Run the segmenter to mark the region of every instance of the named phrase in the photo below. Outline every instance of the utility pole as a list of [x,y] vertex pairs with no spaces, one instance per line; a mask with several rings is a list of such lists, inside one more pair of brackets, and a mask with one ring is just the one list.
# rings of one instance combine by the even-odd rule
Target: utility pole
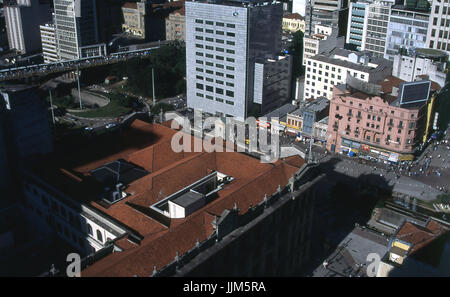
[[53,106],[52,102],[52,98],[51,89],[49,89],[50,102],[51,106],[51,111],[52,115],[53,125],[55,125],[54,109]]
[[152,106],[155,106],[155,102],[156,100],[155,95],[155,91],[154,76],[154,67],[152,67],[152,89],[153,97]]
[[81,97],[80,84],[79,78],[80,74],[79,68],[77,65],[77,76],[78,90],[79,100],[80,106],[80,110],[82,110],[82,101]]

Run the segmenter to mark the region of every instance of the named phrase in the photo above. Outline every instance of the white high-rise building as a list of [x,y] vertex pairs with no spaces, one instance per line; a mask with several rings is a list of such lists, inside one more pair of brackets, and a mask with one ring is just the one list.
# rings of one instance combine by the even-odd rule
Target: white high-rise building
[[[187,107],[198,109],[217,115],[245,118],[255,108],[264,111],[264,106],[272,103],[265,100],[270,100],[261,93],[266,88],[261,85],[265,83],[264,74],[270,67],[265,70],[267,58],[280,53],[281,47],[282,17],[283,12],[281,3],[277,2],[257,1],[251,3],[236,1],[186,1],[186,50],[187,84]],[[281,67],[287,71],[290,67]],[[286,60],[277,60],[282,63]]]
[[450,58],[450,4],[449,0],[432,0],[432,4],[430,18],[427,35],[426,45],[428,48],[442,50],[448,53]]
[[46,24],[40,26],[41,39],[42,45],[42,51],[43,55],[44,63],[49,63],[56,62],[60,59],[58,59],[57,48],[57,44],[55,30],[55,26],[52,24]]
[[35,52],[41,50],[41,44],[39,36],[39,25],[46,23],[51,21],[51,11],[49,3],[37,0],[12,0],[5,3],[4,11],[8,40],[10,49],[14,49],[23,54]]

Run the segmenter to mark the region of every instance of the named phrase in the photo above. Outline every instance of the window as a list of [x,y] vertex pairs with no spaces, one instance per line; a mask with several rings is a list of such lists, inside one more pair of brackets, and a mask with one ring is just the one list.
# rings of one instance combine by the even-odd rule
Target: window
[[216,88],[216,93],[219,94],[223,95],[223,89],[221,88]]
[[88,234],[92,236],[93,234],[92,226],[89,224],[87,224],[87,228]]
[[195,31],[199,32],[203,32],[203,28],[199,28],[197,27],[196,26]]
[[233,105],[234,105],[234,102],[230,101],[228,101],[227,99],[226,104]]
[[197,89],[201,90],[205,89],[203,87],[203,84],[197,83],[196,86]]
[[206,21],[204,22],[208,25],[212,25],[215,24],[211,21]]
[[[220,80],[216,80],[217,85],[218,84],[222,84],[223,86],[224,82]],[[228,83],[227,82],[227,84],[228,84]]]
[[226,90],[226,95],[230,97],[234,97],[234,92],[229,90]]
[[226,77],[232,79],[234,79],[234,75],[227,74]]
[[224,23],[220,22],[216,22],[216,26],[219,26],[223,27],[224,25]]
[[213,87],[212,86],[208,86],[207,84],[206,89],[206,91],[213,92]]
[[203,20],[197,19],[196,18],[195,22],[201,24],[203,24]]
[[196,79],[203,80],[204,79],[203,76],[197,75],[196,74]]
[[216,42],[219,43],[223,44],[224,42],[224,40],[220,39],[216,39]]
[[229,62],[235,62],[235,59],[231,58],[226,57],[228,58],[225,59]]
[[215,57],[211,54],[206,54],[205,56],[208,58],[212,58]]
[[235,51],[233,50],[227,49],[226,52],[230,54],[235,54]]
[[226,85],[232,87],[234,87],[234,83],[226,82]]
[[235,37],[235,33],[231,32],[227,32],[227,34],[226,35],[230,37]]
[[214,33],[214,31],[210,29],[205,29],[206,34],[207,33],[211,33],[210,34]]
[[233,24],[227,24],[227,27],[230,28],[235,28],[235,25]]
[[102,234],[100,230],[97,230],[97,237],[98,241],[103,242],[103,239]]
[[[210,46],[205,46],[206,49],[210,50],[214,50],[214,47]],[[218,49],[217,48],[217,50],[218,50]]]
[[232,71],[236,70],[235,69],[234,67],[230,66],[226,66],[226,69]]
[[213,38],[207,37],[204,39],[209,42],[213,42],[215,40]]
[[43,195],[41,195],[41,198],[44,205],[48,206],[48,199]]
[[196,96],[203,98],[205,96],[201,93],[196,93]]
[[197,52],[196,51],[196,55],[199,56],[203,56],[203,53]]

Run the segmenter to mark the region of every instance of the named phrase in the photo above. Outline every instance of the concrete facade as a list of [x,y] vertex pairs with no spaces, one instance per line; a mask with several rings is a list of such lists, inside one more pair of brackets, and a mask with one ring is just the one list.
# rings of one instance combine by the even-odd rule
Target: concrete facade
[[44,61],[44,63],[49,63],[56,62],[60,59],[58,58],[57,45],[55,27],[53,24],[46,24],[40,26],[41,41],[42,45],[42,50]]
[[368,51],[372,53],[378,57],[384,57],[389,19],[390,11],[391,6],[394,4],[394,1],[375,1],[375,2],[368,4],[368,16],[366,34],[365,33],[366,38],[364,46],[362,49]]
[[255,65],[256,59],[281,52],[281,35],[282,7],[281,3],[273,3],[265,5],[258,3],[249,5],[238,2],[218,2],[214,3],[198,2],[186,2],[186,56],[187,78],[187,107],[201,109],[205,112],[216,114],[245,118],[253,105]]
[[334,152],[342,152],[354,149],[360,152],[365,152],[368,154],[385,154],[389,157],[396,160],[402,155],[412,154],[417,146],[422,140],[422,136],[424,127],[423,122],[426,117],[426,104],[413,108],[403,108],[394,105],[379,95],[369,95],[357,90],[353,90],[343,84],[334,89],[331,102],[327,135],[327,150]]
[[185,15],[184,8],[181,9],[173,12],[166,18],[166,40],[174,40],[185,41],[186,39],[186,19]]
[[125,3],[122,7],[122,11],[124,22],[122,25],[122,30],[127,34],[133,37],[144,39],[146,38],[145,30],[146,4],[145,0],[137,3],[133,2],[129,2]]
[[55,29],[58,46],[58,55],[61,60],[68,60],[77,59],[83,56],[80,49],[84,47],[98,43],[99,40],[97,26],[97,19],[96,2],[92,0],[72,0],[68,1],[64,0],[54,0],[55,12]]
[[430,20],[427,34],[426,47],[445,51],[450,55],[450,4],[448,0],[433,0],[431,10],[430,16]]
[[341,49],[335,49],[331,52],[326,54],[320,54],[306,59],[306,73],[304,93],[304,98],[306,99],[324,96],[331,100],[333,93],[333,89],[335,85],[346,82],[347,76],[352,76],[366,82],[381,82],[384,78],[392,73],[392,65],[390,61],[382,58],[373,58],[370,53],[364,52],[354,52]]
[[288,14],[283,16],[282,25],[283,23],[283,31],[288,31],[292,33],[299,31],[305,32],[305,28],[306,24],[304,18],[298,13],[291,13],[293,14]]
[[427,30],[429,22],[429,11],[415,10],[409,9],[401,5],[393,5],[391,10],[387,34],[385,53],[384,58],[394,61],[394,56],[398,54],[400,49],[401,50],[409,52],[414,48],[423,48],[426,44]]
[[42,2],[38,0],[16,0],[5,3],[4,13],[9,45],[10,49],[14,49],[23,54],[31,53],[41,50],[41,44],[39,36],[39,26],[43,24],[51,21],[51,12],[49,3]]
[[419,76],[426,75],[432,81],[436,82],[440,87],[444,87],[446,79],[446,75],[445,71],[448,59],[447,53],[442,51],[429,49],[415,49],[411,55],[394,55],[393,71],[393,75],[407,81],[415,81]]
[[348,26],[346,38],[346,43],[356,45],[357,50],[362,50],[365,46],[365,41],[367,32],[368,14],[368,4],[371,2],[365,1],[359,1],[355,3],[354,2],[350,3],[349,14]]

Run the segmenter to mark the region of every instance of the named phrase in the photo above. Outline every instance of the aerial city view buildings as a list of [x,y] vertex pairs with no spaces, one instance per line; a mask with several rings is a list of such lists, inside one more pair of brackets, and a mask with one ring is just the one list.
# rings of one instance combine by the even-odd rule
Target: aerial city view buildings
[[[446,0],[285,0],[5,0],[1,2],[0,43],[0,276],[15,277],[392,277],[450,276],[450,2]],[[211,281],[211,291],[265,291],[264,281],[248,287]],[[199,291],[191,282],[184,291]]]

